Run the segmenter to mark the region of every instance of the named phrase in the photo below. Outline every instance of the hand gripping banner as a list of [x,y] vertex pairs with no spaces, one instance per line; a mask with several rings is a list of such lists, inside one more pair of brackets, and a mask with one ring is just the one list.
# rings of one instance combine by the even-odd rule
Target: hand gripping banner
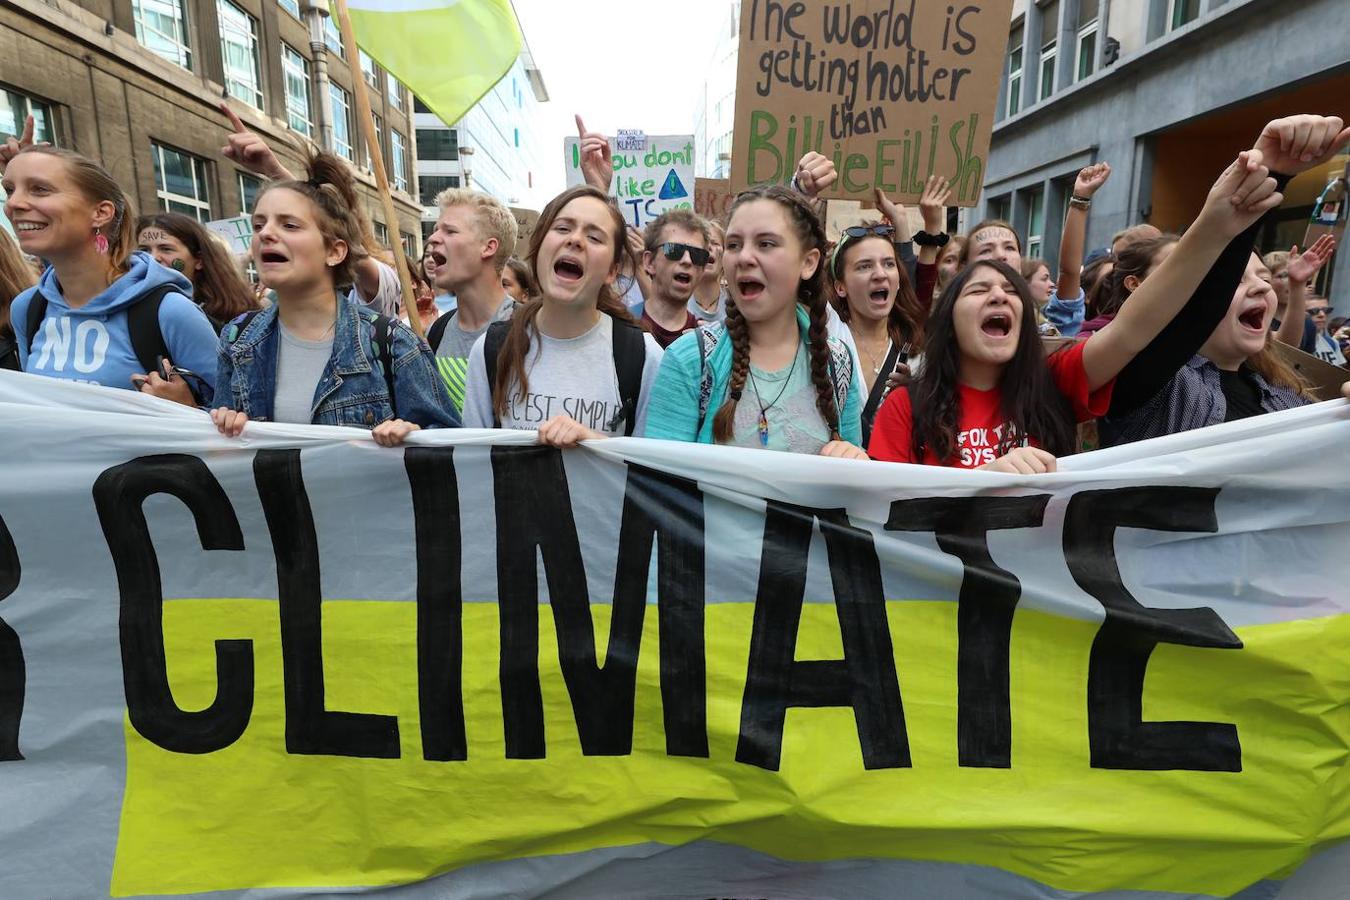
[[379,448],[361,431],[252,424],[242,440],[220,438],[202,413],[130,393],[0,372],[0,898],[313,897],[378,892],[392,898],[554,897],[1043,898],[1341,897],[1350,872],[1350,600],[1344,566],[1350,542],[1350,405],[1339,401],[1065,460],[1059,474],[1027,478],[627,439],[561,452],[534,445],[532,433],[423,431],[403,450]]

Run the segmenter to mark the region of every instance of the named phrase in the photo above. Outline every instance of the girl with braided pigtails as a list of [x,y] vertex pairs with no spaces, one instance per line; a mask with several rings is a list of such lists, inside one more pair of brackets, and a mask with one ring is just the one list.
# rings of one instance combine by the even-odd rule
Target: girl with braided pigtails
[[798,194],[777,186],[764,186],[739,194],[730,211],[723,260],[728,289],[725,326],[711,323],[681,337],[668,348],[652,391],[645,437],[768,449],[861,459],[860,390],[851,353],[843,343],[828,336],[823,257],[826,240],[823,227],[807,202]]

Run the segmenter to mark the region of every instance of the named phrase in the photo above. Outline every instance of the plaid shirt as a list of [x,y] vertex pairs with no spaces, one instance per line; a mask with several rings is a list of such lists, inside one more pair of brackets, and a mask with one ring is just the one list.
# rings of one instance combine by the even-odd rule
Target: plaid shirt
[[[1197,355],[1192,357],[1162,389],[1143,405],[1125,414],[1099,420],[1098,425],[1102,446],[1110,446],[1158,437],[1223,423],[1226,419],[1227,402],[1221,386],[1220,370],[1205,357]],[[1298,407],[1311,403],[1289,388],[1269,385],[1258,373],[1249,370],[1245,373],[1260,389],[1262,410],[1274,412]]]

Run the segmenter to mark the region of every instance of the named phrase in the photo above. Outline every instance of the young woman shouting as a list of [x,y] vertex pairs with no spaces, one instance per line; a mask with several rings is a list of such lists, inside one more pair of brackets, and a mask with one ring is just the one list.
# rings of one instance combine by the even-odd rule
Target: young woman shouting
[[862,458],[860,421],[861,387],[854,378],[855,362],[845,345],[828,336],[823,263],[824,229],[807,202],[797,193],[771,185],[741,193],[730,211],[723,260],[729,293],[725,327],[710,324],[685,335],[669,347],[654,389],[645,437],[724,444],[848,458]]

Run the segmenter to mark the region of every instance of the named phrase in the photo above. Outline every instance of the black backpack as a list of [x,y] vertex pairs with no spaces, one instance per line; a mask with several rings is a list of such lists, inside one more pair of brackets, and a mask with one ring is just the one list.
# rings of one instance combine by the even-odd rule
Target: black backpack
[[[141,366],[143,372],[149,373],[157,370],[160,357],[170,356],[159,323],[159,312],[163,299],[170,293],[182,293],[182,288],[172,284],[163,284],[143,295],[126,308],[128,330],[132,350]],[[34,293],[27,309],[26,335],[30,351],[48,308],[48,298],[39,290]]]
[[[607,429],[614,429],[621,419],[625,422],[624,436],[632,436],[636,425],[636,414],[646,356],[645,332],[638,324],[612,319],[613,358],[619,385],[621,406],[618,413]],[[495,390],[498,358],[512,323],[505,321],[492,323],[486,332],[484,347],[484,362],[489,385]],[[501,426],[494,411],[494,427]],[[434,325],[428,337],[436,333]]]

